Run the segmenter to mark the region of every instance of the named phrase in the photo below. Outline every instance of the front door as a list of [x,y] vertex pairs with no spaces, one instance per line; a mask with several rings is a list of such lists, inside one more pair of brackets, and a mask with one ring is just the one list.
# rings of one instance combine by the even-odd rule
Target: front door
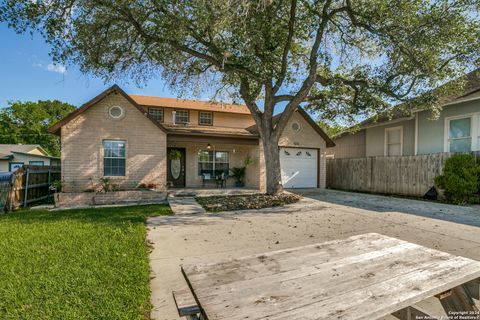
[[175,187],[185,187],[185,148],[167,148],[167,169],[168,181]]

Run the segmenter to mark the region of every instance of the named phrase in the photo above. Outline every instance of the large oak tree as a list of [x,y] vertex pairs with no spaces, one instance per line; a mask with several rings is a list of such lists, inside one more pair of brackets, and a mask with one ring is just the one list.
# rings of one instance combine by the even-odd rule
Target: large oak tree
[[[299,105],[306,104],[327,118],[343,117],[347,119],[384,110],[392,104],[410,99],[449,79],[456,77],[474,62],[478,54],[478,2],[471,0],[195,0],[138,0],[5,0],[0,7],[0,18],[19,32],[40,30],[51,45],[55,61],[75,63],[85,72],[109,79],[121,76],[141,82],[160,74],[178,88],[194,91],[213,87],[241,98],[249,108],[259,129],[267,165],[267,193],[276,193],[282,189],[280,171],[278,140],[289,118]],[[435,95],[422,95],[422,102],[435,108]],[[272,118],[278,105],[285,108],[280,118]],[[452,90],[452,86],[443,86],[442,91]]]

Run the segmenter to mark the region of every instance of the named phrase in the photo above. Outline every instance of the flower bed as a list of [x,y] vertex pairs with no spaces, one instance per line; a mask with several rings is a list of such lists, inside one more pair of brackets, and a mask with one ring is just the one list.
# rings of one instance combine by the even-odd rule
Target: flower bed
[[55,194],[55,206],[59,208],[74,207],[84,207],[102,205],[131,204],[160,203],[164,203],[166,200],[166,192],[145,190],[133,190],[129,191],[121,191],[101,193],[92,192],[66,193],[61,192]]
[[219,196],[203,197],[197,197],[196,200],[201,205],[209,212],[230,211],[252,209],[259,209],[271,207],[276,207],[297,202],[302,198],[297,195],[284,193],[279,195],[274,196],[262,194],[246,195]]

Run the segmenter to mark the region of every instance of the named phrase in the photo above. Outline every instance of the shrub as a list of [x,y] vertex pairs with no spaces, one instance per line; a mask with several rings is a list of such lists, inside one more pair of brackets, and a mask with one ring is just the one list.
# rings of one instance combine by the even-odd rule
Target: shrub
[[475,156],[470,154],[455,154],[446,160],[443,172],[443,175],[436,177],[435,182],[440,188],[444,190],[445,196],[447,201],[457,204],[469,203],[478,199],[479,187],[479,181],[480,167],[477,163]]

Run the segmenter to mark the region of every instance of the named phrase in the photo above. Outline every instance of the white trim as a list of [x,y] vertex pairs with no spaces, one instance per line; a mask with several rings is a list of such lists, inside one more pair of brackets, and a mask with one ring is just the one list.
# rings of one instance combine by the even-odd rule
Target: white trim
[[393,124],[400,122],[413,120],[414,118],[414,116],[409,116],[411,117],[405,117],[391,120],[384,122],[379,122],[367,125],[359,126],[359,129],[366,129],[375,127],[388,125]]
[[475,113],[470,113],[459,115],[449,117],[445,117],[444,122],[444,152],[450,152],[449,143],[449,124],[451,120],[456,120],[461,119],[470,118],[470,127],[471,147],[471,151],[475,151],[480,150],[479,138],[480,134],[480,111]]
[[442,105],[443,106],[448,106],[458,104],[465,102],[469,102],[474,101],[480,99],[480,96],[470,98],[466,98],[469,95],[476,93],[476,92],[480,90],[475,90],[475,91],[468,93],[465,95],[463,96],[466,97],[464,98],[460,97],[455,100]]
[[415,115],[415,120],[414,137],[414,155],[418,155],[418,137],[419,119],[419,112],[416,112]]
[[388,156],[388,142],[387,144],[388,139],[388,135],[387,135],[389,131],[400,130],[400,156],[404,155],[403,154],[403,126],[396,126],[398,127],[393,127],[385,128],[384,139],[384,156]]

